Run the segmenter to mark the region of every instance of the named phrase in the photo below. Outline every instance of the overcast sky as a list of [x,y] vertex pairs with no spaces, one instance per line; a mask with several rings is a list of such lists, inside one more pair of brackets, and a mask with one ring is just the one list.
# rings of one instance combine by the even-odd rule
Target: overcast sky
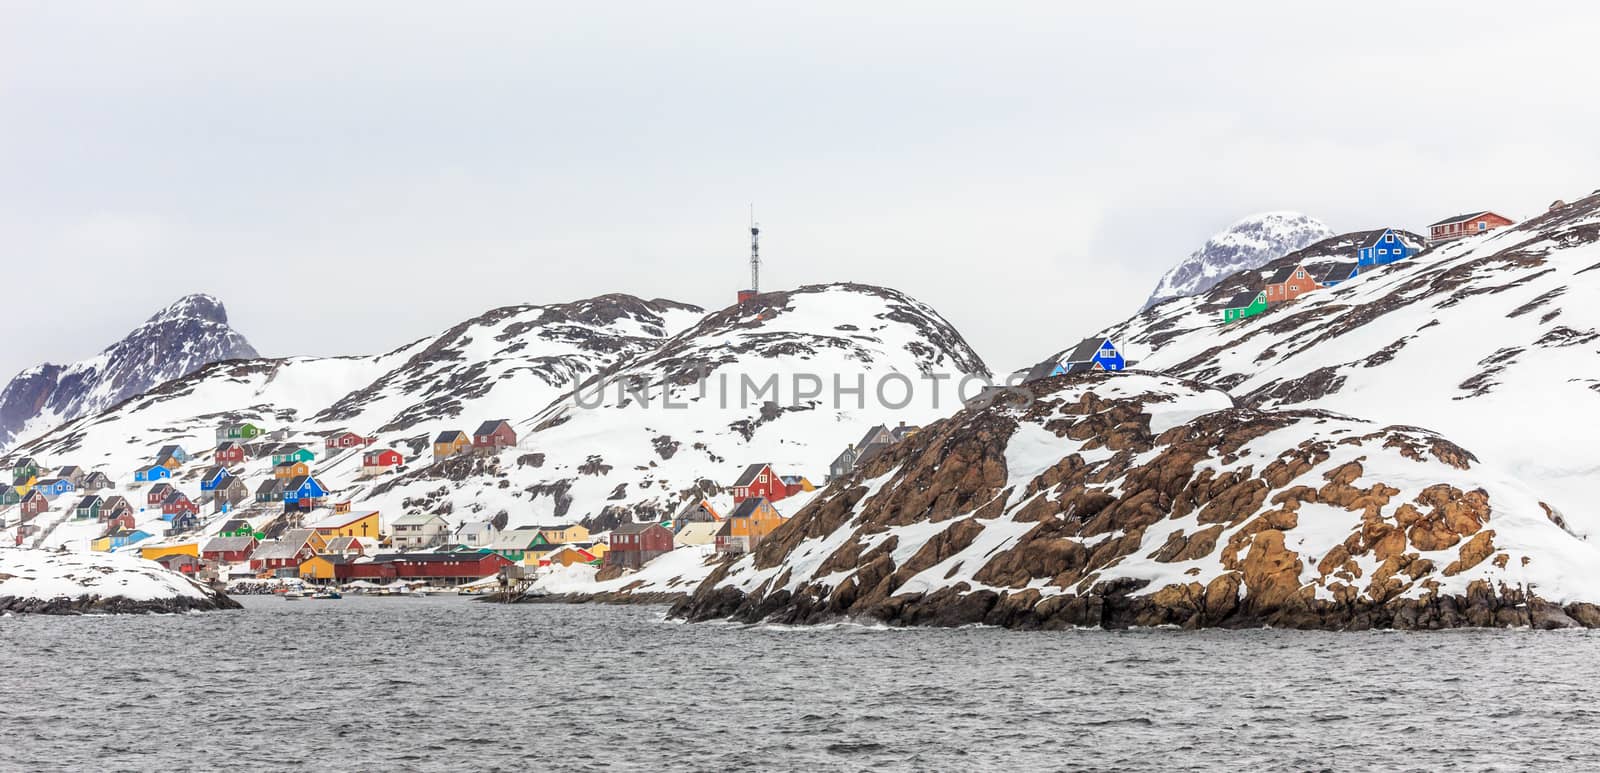
[[0,2],[0,284],[8,309],[0,372],[90,356],[180,294],[204,290],[224,299],[235,326],[266,355],[370,353],[389,349],[500,305],[625,292],[719,308],[747,283],[747,203],[754,201],[764,236],[764,288],[847,280],[895,286],[939,308],[998,371],[1029,363],[1137,310],[1162,272],[1237,218],[1262,210],[1299,209],[1342,231],[1394,224],[1414,229],[1454,212],[1491,207],[1519,218],[1600,187],[1600,100],[1592,54],[1600,10],[1595,4],[1199,3],[746,3],[59,2]]

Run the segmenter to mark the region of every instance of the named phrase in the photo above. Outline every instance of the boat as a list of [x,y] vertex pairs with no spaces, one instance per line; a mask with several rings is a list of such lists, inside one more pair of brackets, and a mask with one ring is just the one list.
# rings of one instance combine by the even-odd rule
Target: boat
[[310,595],[301,590],[287,590],[281,596],[286,600],[294,600],[306,597]]
[[312,594],[311,598],[316,599],[320,599],[333,600],[342,599],[342,594],[334,590],[324,590]]

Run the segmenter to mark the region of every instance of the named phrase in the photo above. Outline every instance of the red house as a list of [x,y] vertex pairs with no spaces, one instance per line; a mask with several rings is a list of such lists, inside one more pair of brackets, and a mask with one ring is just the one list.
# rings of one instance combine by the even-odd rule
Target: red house
[[292,569],[296,574],[300,564],[316,555],[317,550],[325,546],[326,542],[311,529],[291,529],[276,540],[258,546],[250,557],[250,566],[253,571],[288,574]]
[[106,530],[105,534],[115,533],[120,530],[131,531],[135,529],[135,521],[133,512],[130,507],[125,507],[112,511],[109,517],[105,517],[106,510],[102,510]]
[[155,485],[150,488],[147,493],[147,506],[152,507],[157,507],[162,505],[169,495],[175,491],[174,487],[169,483],[162,482]]
[[50,502],[38,489],[33,489],[20,501],[20,509],[22,520],[30,520],[40,514],[48,511]]
[[1310,272],[1302,265],[1294,265],[1280,269],[1267,279],[1265,287],[1268,305],[1291,301],[1306,293],[1319,288],[1320,286]]
[[475,450],[496,450],[502,448],[514,446],[517,441],[517,435],[506,419],[485,421],[481,424],[473,434],[472,443]]
[[774,472],[769,464],[758,463],[747,466],[733,486],[734,503],[738,504],[748,498],[762,497],[771,502],[775,502],[788,496],[788,488],[778,475]]
[[327,437],[325,443],[327,449],[341,449],[369,445],[377,441],[375,437],[365,437],[353,432],[347,431]]
[[487,550],[478,552],[421,553],[389,554],[376,556],[370,561],[350,562],[349,576],[353,579],[387,581],[395,579],[422,580],[432,583],[454,585],[477,580],[496,575],[501,568],[515,563],[499,554]]
[[604,566],[618,566],[629,569],[638,569],[652,560],[673,550],[674,546],[674,534],[659,523],[625,523],[612,531],[609,540],[609,548],[603,559]]
[[248,460],[250,456],[244,445],[234,441],[225,441],[217,446],[213,460],[216,465],[240,464]]
[[199,508],[182,492],[174,491],[161,503],[162,515],[174,515],[182,513],[198,514]]
[[363,452],[362,461],[362,468],[364,473],[373,474],[402,464],[404,460],[402,455],[397,451],[391,448]]
[[1477,234],[1511,225],[1514,221],[1491,211],[1480,211],[1447,218],[1430,225],[1430,243],[1439,243]]
[[212,539],[203,546],[200,554],[202,559],[231,563],[248,561],[258,544],[254,536],[245,536],[218,537]]

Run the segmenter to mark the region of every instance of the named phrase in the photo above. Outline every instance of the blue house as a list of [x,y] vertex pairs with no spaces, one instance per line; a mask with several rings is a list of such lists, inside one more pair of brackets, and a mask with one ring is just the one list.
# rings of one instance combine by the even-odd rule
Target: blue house
[[149,533],[137,529],[132,531],[120,530],[109,537],[109,546],[114,549],[126,546],[151,537]]
[[284,490],[282,499],[287,503],[298,503],[304,500],[315,500],[324,498],[328,495],[328,491],[319,480],[312,476],[300,476],[291,480]]
[[213,466],[203,473],[200,484],[200,488],[202,492],[212,491],[226,485],[233,476],[228,470],[220,466]]
[[64,478],[54,478],[41,481],[35,484],[35,489],[38,490],[48,498],[53,499],[62,495],[76,490],[71,481]]
[[151,482],[161,480],[169,480],[171,477],[171,470],[159,464],[140,468],[135,471],[135,480],[142,482]]
[[175,445],[165,445],[158,450],[157,457],[158,460],[164,460],[168,458],[172,458],[181,463],[186,463],[190,460],[190,456],[181,446]]
[[1359,267],[1357,263],[1351,262],[1341,262],[1322,267],[1318,272],[1315,277],[1319,285],[1326,287],[1333,287],[1358,275]]
[[1420,252],[1420,245],[1410,241],[1406,234],[1399,232],[1392,228],[1385,228],[1368,233],[1360,243],[1357,266],[1366,267],[1380,266],[1406,259]]
[[1110,338],[1092,337],[1083,340],[1062,358],[1045,360],[1032,368],[1025,377],[1024,382],[1071,373],[1083,372],[1093,370],[1120,371],[1126,368],[1126,360]]

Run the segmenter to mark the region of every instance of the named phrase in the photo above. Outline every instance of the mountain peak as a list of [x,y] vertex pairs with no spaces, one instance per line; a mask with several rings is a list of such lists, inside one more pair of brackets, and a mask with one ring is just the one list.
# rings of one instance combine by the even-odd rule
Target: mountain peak
[[1219,281],[1240,271],[1257,268],[1279,257],[1334,235],[1333,231],[1321,221],[1299,212],[1289,211],[1274,211],[1255,214],[1242,218],[1223,231],[1213,236],[1199,249],[1164,275],[1145,304],[1147,308],[1163,301],[1206,291]]
[[181,297],[149,318],[145,324],[152,324],[184,319],[198,319],[222,325],[229,324],[226,309],[222,301],[214,296],[203,293],[193,293]]

